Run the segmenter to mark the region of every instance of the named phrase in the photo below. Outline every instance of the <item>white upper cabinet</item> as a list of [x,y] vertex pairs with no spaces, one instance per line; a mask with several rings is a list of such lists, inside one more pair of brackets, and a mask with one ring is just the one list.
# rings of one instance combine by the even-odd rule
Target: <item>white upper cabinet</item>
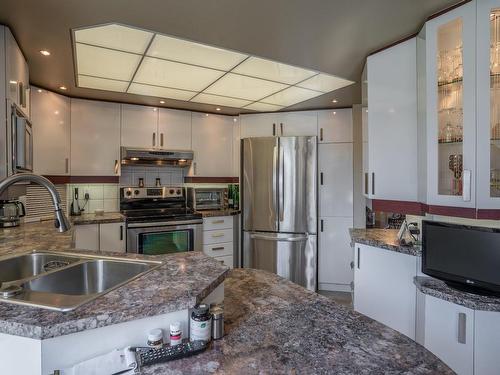
[[71,175],[95,175],[106,176],[119,175],[120,171],[120,104],[115,103],[94,101],[75,99],[71,99]]
[[45,175],[69,175],[70,145],[70,98],[45,90],[40,90],[34,87],[31,93],[32,113],[31,117],[33,132],[33,153],[34,173]]
[[418,161],[417,128],[417,92],[416,61],[416,38],[409,40],[370,56],[367,60],[367,100],[369,104],[369,111],[364,113],[367,117],[367,125],[363,127],[364,132],[368,132],[366,149],[369,160],[365,160],[364,191],[368,198],[388,200],[411,201],[418,202],[418,184],[416,166]]
[[[476,60],[476,2],[469,2],[438,17],[426,22],[426,80],[427,188],[427,204],[438,205],[475,208],[476,164]],[[370,101],[370,114],[373,108]]]
[[500,54],[498,50],[500,43],[500,0],[482,0],[477,2],[477,32],[476,39],[477,65],[476,69],[477,93],[476,102],[477,108],[477,209],[500,209]]
[[241,138],[260,137],[264,137],[277,136],[277,126],[279,121],[277,113],[264,113],[262,114],[248,114],[240,116],[241,126]]
[[225,177],[232,176],[233,172],[233,130],[234,124],[233,117],[220,115],[197,113],[192,112],[192,148],[194,152],[194,159],[190,171],[190,175],[194,176],[211,177]]
[[279,122],[277,130],[277,135],[282,136],[317,136],[317,111],[301,111],[299,112],[279,113],[278,118]]
[[160,148],[174,150],[191,150],[192,146],[192,135],[191,112],[178,110],[160,108],[159,112],[158,133],[158,144]]
[[317,112],[318,120],[318,139],[319,143],[346,142],[353,142],[353,133],[352,110],[350,107],[345,109],[325,110]]
[[19,107],[26,117],[30,117],[29,98],[29,72],[27,63],[13,35],[8,27],[4,27],[5,33],[5,55],[6,63],[5,67],[6,75],[6,82],[7,98],[9,99]]
[[158,127],[158,108],[135,105],[121,104],[121,145],[125,147],[154,148],[159,145],[159,141],[157,133]]

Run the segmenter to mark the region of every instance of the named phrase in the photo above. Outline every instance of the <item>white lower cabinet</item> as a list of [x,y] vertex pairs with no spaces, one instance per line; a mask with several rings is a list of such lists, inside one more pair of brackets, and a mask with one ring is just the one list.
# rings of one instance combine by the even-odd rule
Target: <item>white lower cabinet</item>
[[474,375],[498,375],[500,371],[500,312],[484,311],[474,311]]
[[416,288],[413,282],[417,268],[417,260],[415,256],[366,245],[356,243],[354,248],[355,254],[354,289],[354,309],[359,312],[388,326],[409,337],[415,339]]
[[234,248],[233,227],[234,216],[222,216],[220,217],[207,217],[203,219],[203,252],[207,255],[215,258],[215,259],[232,268],[234,264],[233,251]]
[[[473,374],[474,354],[474,310],[443,300],[430,296],[425,296],[425,331],[424,346],[443,361],[455,372],[460,375],[464,375]],[[494,371],[498,375],[498,366]],[[498,358],[498,345],[496,355]]]
[[125,229],[125,223],[120,222],[118,223],[88,224],[75,226],[75,248],[77,249],[94,251],[113,252],[126,252]]
[[353,228],[353,218],[349,217],[345,218],[341,217],[320,217],[319,245],[318,256],[318,275],[319,289],[324,290],[351,291],[350,283],[353,281],[353,271],[350,265],[353,259],[352,249],[350,245],[349,228]]

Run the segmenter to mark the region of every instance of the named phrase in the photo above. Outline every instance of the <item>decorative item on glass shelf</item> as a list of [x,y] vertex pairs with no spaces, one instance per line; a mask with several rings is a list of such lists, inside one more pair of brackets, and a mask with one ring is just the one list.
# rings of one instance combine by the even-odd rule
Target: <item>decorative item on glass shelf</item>
[[451,183],[451,191],[452,195],[462,195],[462,183],[463,161],[463,154],[453,154],[449,156],[449,168],[453,173],[453,179]]

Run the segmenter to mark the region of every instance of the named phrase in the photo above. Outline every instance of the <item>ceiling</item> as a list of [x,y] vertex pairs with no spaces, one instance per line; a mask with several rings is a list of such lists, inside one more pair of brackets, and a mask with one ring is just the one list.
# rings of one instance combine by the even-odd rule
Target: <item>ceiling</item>
[[[211,112],[215,112],[215,105],[167,99],[160,106],[158,98],[146,96],[89,89],[76,87],[71,34],[71,29],[115,22],[233,50],[341,77],[358,83],[294,105],[286,110],[346,107],[361,101],[359,81],[364,60],[369,53],[417,31],[428,16],[449,6],[455,4],[458,0],[350,0],[232,0],[203,1],[197,0],[63,0],[0,0],[0,22],[10,27],[28,61],[31,84],[77,97],[124,102]],[[238,108],[222,107],[220,113],[233,114],[246,112]],[[46,57],[38,53],[42,49],[50,50],[51,55]],[[62,84],[68,88],[65,93],[58,89]]]

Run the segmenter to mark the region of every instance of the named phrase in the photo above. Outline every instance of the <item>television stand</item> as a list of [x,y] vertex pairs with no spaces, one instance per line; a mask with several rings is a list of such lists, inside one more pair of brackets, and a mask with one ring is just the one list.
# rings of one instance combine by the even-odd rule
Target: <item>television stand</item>
[[500,297],[500,292],[497,292],[485,289],[480,287],[468,285],[462,283],[450,281],[445,281],[445,284],[451,288],[460,291],[478,295],[485,296],[496,297]]

